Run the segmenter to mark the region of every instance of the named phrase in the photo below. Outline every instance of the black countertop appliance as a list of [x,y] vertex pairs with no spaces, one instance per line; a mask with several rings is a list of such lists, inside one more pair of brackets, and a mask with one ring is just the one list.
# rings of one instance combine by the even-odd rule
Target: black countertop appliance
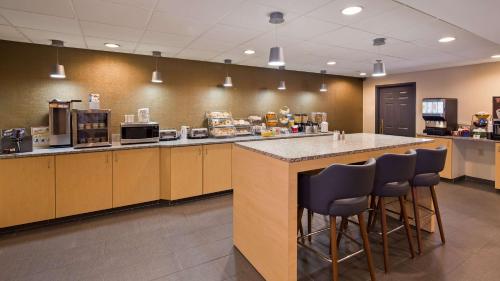
[[425,128],[423,132],[429,135],[451,135],[452,131],[456,131],[458,126],[457,121],[457,99],[451,98],[424,98],[422,101],[422,116],[425,121]]
[[32,136],[26,135],[25,128],[11,128],[13,129],[2,130],[1,135],[1,149],[0,153],[8,154],[11,153],[16,153],[29,152],[33,151],[32,142]]

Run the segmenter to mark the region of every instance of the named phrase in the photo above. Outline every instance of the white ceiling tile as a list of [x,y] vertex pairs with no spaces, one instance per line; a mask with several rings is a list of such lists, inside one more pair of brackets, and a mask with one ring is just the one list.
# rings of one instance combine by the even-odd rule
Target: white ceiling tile
[[341,28],[316,37],[311,39],[310,42],[330,45],[334,46],[338,46],[362,50],[369,50],[372,48],[373,40],[379,36],[375,34],[347,27]]
[[205,23],[198,21],[182,17],[169,15],[162,12],[155,12],[152,16],[151,20],[148,27],[149,30],[168,33],[175,34],[190,36],[198,36],[211,27]]
[[74,34],[68,34],[59,32],[45,31],[33,29],[24,28],[20,28],[20,31],[28,37],[33,43],[40,44],[44,44],[46,45],[51,44],[51,40],[54,39],[58,40],[62,40],[67,47],[84,48],[86,47],[82,36]]
[[10,25],[10,24],[4,17],[0,15],[0,25]]
[[201,39],[211,40],[231,43],[236,44],[240,44],[246,41],[253,39],[261,33],[261,32],[250,29],[229,26],[225,25],[218,24],[203,34],[200,38]]
[[36,29],[50,31],[73,34],[81,34],[79,26],[77,20],[67,18],[37,14],[17,11],[2,9],[0,9],[0,14],[3,16],[16,27],[20,27]]
[[150,44],[163,45],[163,46],[179,48],[183,48],[189,44],[195,37],[174,34],[164,33],[152,31],[146,31],[142,39],[141,43]]
[[144,28],[146,26],[151,13],[150,10],[127,5],[118,4],[108,1],[106,2],[98,0],[73,0],[74,5],[77,15],[80,20],[90,21],[104,23],[114,25],[123,26],[140,29]]
[[276,31],[281,35],[292,38],[296,38],[306,40],[325,33],[332,31],[341,27],[340,25],[328,22],[323,21],[308,17],[300,17],[282,26],[278,26]]
[[211,59],[212,62],[222,62],[226,59],[231,59],[233,64],[239,64],[243,62],[244,61],[249,59],[249,56],[242,53],[225,52],[225,53],[219,55]]
[[160,51],[163,58],[164,57],[175,57],[175,55],[179,53],[182,49],[182,48],[169,47],[161,45],[151,44],[141,44],[139,45],[138,45],[135,51],[136,54],[148,55],[152,55],[153,50],[154,51]]
[[209,61],[220,53],[216,52],[203,50],[189,49],[184,49],[184,50],[177,54],[176,56],[177,58],[193,60]]
[[[262,31],[266,31],[271,29],[275,26],[269,23],[269,14],[277,9],[271,7],[250,2],[246,2],[237,9],[223,18],[220,22],[224,24],[251,29]],[[289,12],[284,11],[284,15],[285,21],[291,21],[299,16],[297,13]]]
[[[336,0],[308,14],[309,16],[326,21],[327,21],[344,25],[350,25],[377,15],[400,6],[395,1],[389,0]],[[351,6],[363,6],[363,11],[357,15],[347,16],[341,13],[342,9]]]
[[209,0],[211,1],[203,0],[159,0],[156,10],[170,16],[181,17],[196,20],[203,23],[215,23],[223,17],[234,10],[238,9],[240,5],[245,1],[241,0]]
[[135,7],[138,8],[146,9],[150,10],[154,9],[157,0],[102,0],[103,2],[107,2],[117,4]]
[[135,42],[140,39],[144,31],[139,29],[135,29],[124,27],[98,23],[93,22],[81,21],[81,25],[82,31],[85,36],[97,37],[109,39],[114,40],[119,40]]
[[24,36],[13,27],[5,25],[0,25],[0,39],[4,40],[15,41],[25,42],[28,41]]
[[306,0],[308,1],[300,0],[251,0],[251,1],[262,5],[266,5],[274,8],[279,11],[283,10],[290,11],[300,14],[308,12],[319,8],[332,1],[333,0]]
[[197,39],[196,39],[188,45],[188,48],[193,48],[191,49],[210,51],[221,53],[231,49],[235,47],[235,44],[233,44],[221,41],[213,40],[205,38],[199,38]]
[[45,0],[41,1],[25,0],[0,0],[0,7],[9,9],[42,14],[54,16],[73,18],[75,17],[71,4],[71,0]]
[[92,49],[108,51],[113,52],[122,52],[129,53],[133,52],[136,46],[136,42],[130,42],[114,40],[116,41],[112,42],[120,45],[120,47],[118,48],[109,48],[103,45],[109,41],[110,40],[100,38],[92,37],[85,37],[85,40],[88,46]]

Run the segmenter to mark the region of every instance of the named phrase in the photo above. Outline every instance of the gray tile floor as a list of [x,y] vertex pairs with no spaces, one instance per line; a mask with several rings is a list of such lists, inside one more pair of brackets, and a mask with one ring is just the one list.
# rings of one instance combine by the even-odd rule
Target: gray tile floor
[[[232,245],[232,195],[221,197],[183,204],[173,207],[159,207],[129,211],[0,236],[0,280],[188,280],[192,281],[231,280],[264,280]],[[391,272],[384,275],[380,239],[375,235],[371,235],[372,247],[379,280],[436,280],[471,281],[500,280],[500,194],[491,192],[492,188],[473,183],[455,184],[443,183],[437,188],[447,237],[447,245],[441,246],[438,234],[425,235],[425,253],[411,260],[403,231],[390,236]],[[299,280],[330,280],[331,276],[329,265],[304,250],[299,250]],[[369,280],[364,255],[340,264],[341,280]],[[320,248],[327,249],[328,238],[326,232],[312,242]],[[316,215],[313,227],[318,228],[324,224],[324,218]],[[354,248],[353,243],[342,244],[342,251]],[[348,231],[356,234],[358,229],[352,225]]]

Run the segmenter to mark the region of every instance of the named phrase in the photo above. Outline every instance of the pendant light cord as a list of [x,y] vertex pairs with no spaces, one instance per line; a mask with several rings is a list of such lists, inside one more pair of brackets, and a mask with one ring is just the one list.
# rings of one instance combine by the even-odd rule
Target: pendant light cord
[[60,47],[56,46],[56,62],[58,66],[59,64],[59,48]]
[[157,72],[158,70],[158,57],[156,57],[156,59],[155,66]]

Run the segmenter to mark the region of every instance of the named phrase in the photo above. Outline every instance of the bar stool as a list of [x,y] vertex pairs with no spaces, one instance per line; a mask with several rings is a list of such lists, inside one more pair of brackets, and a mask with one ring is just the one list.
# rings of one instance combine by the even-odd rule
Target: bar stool
[[[372,192],[376,165],[375,159],[371,159],[362,165],[352,165],[334,164],[326,168],[317,175],[312,175],[311,173],[299,174],[298,182],[299,192],[299,214],[301,209],[307,208],[311,212],[330,217],[330,227],[313,233],[307,233],[307,237],[330,229],[330,249],[331,255],[327,256],[304,242],[304,236],[298,237],[298,244],[306,249],[310,250],[322,258],[332,263],[332,275],[334,281],[338,281],[338,263],[343,261],[355,255],[365,252],[366,254],[371,280],[375,281],[375,275],[366,225],[364,219],[363,212],[367,210],[368,204],[368,195]],[[342,232],[342,229],[338,232],[336,222],[337,217],[346,218],[357,214],[364,249],[341,259],[338,258],[337,234]],[[301,226],[300,216],[298,219],[298,227],[300,232]],[[362,244],[354,240],[357,244]]]
[[[445,244],[445,237],[440,213],[434,186],[439,184],[440,180],[439,172],[443,170],[445,165],[447,150],[443,145],[435,149],[416,149],[417,156],[415,174],[411,182],[411,186],[413,206],[417,237],[418,253],[422,254],[421,227],[421,219],[419,210],[423,208],[430,212],[433,216],[435,213],[438,224],[442,244]],[[428,187],[430,190],[434,208],[434,211],[419,205],[418,200],[417,187]]]
[[[414,248],[410,230],[409,221],[404,201],[404,196],[409,192],[410,188],[409,182],[413,177],[415,169],[416,158],[416,154],[415,150],[411,150],[404,154],[387,154],[383,155],[377,159],[374,188],[371,197],[371,209],[368,222],[371,229],[375,225],[377,213],[380,212],[381,222],[381,232],[383,243],[384,269],[387,274],[389,267],[389,257],[388,240],[387,235],[401,229],[404,225],[409,246],[410,253],[412,258],[414,257]],[[386,203],[385,198],[398,198],[402,216],[403,224],[391,230],[387,230]],[[375,205],[377,196],[379,202]]]

